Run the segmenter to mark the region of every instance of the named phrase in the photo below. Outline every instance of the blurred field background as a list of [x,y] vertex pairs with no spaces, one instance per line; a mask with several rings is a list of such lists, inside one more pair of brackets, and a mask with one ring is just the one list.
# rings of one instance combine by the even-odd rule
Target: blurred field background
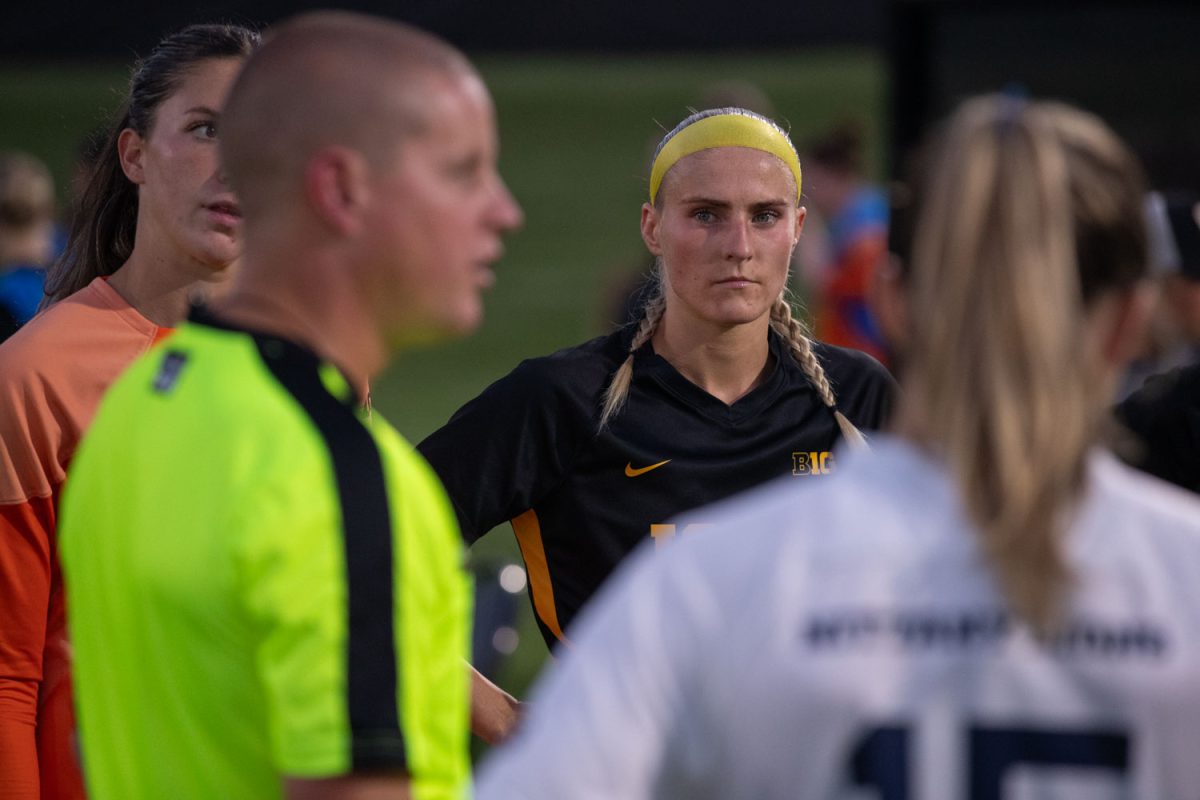
[[[848,117],[862,121],[868,134],[868,161],[876,178],[882,174],[886,64],[875,50],[835,47],[782,53],[675,55],[662,57],[542,56],[491,56],[477,60],[496,100],[501,138],[501,170],[527,215],[524,229],[512,236],[487,303],[486,324],[469,339],[406,355],[373,386],[373,404],[415,443],[441,424],[459,406],[526,357],[547,353],[604,333],[612,321],[607,307],[622,281],[650,264],[638,234],[639,210],[647,189],[646,168],[650,145],[685,116],[714,81],[743,80],[758,84],[773,102],[777,116],[799,142]],[[30,151],[50,164],[65,200],[79,142],[111,113],[124,89],[128,64],[74,64],[0,67],[0,148]],[[515,695],[522,697],[545,657],[545,648],[533,623],[527,599],[519,599],[519,647],[502,665],[496,680]],[[486,563],[520,559],[511,530],[504,525],[475,546],[472,558]]]

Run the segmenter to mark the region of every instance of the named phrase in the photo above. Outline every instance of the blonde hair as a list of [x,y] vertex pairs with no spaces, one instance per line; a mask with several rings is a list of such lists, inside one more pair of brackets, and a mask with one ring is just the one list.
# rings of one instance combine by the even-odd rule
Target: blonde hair
[[1086,454],[1101,420],[1102,404],[1094,397],[1096,382],[1084,353],[1085,313],[1091,301],[1103,292],[1129,288],[1144,275],[1146,245],[1140,205],[1143,196],[1141,171],[1131,152],[1097,118],[1067,106],[992,96],[969,101],[947,122],[919,193],[910,278],[912,345],[905,391],[922,416],[914,436],[945,460],[958,485],[998,583],[1016,613],[1042,631],[1054,624],[1070,574],[1060,547],[1061,534],[1083,488]]
[[[794,317],[786,288],[776,300],[770,311],[770,327],[789,345],[789,351],[816,390],[822,402],[833,414],[843,436],[853,445],[866,445],[863,435],[837,407],[835,395],[823,368],[812,349],[810,339],[803,323]],[[661,259],[656,263],[653,275],[653,289],[649,292],[642,316],[629,346],[627,356],[615,372],[605,393],[598,430],[603,430],[625,404],[632,379],[634,354],[652,338],[662,319],[666,306]],[[713,116],[733,114],[752,117],[768,124],[787,138],[786,132],[773,121],[757,113],[736,107],[723,107],[696,112],[685,119],[665,136],[656,149],[654,159],[673,137],[690,125]],[[661,203],[661,192],[655,203]]]
[[[822,402],[832,413],[844,438],[855,446],[866,446],[865,437],[838,408],[832,387],[812,347],[804,324],[794,316],[785,288],[770,309],[770,326],[787,344],[791,354],[817,392]],[[603,430],[609,422],[624,406],[632,379],[634,354],[652,338],[662,318],[666,304],[660,264],[656,264],[653,276],[654,286],[645,304],[643,315],[629,346],[626,358],[615,372],[605,393],[598,430]]]

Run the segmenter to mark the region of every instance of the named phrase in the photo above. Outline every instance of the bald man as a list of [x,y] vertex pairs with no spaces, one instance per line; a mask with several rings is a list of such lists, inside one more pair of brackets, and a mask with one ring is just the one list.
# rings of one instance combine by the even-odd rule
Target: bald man
[[429,468],[381,417],[364,410],[362,390],[400,348],[474,330],[504,232],[519,225],[521,213],[496,172],[497,145],[491,98],[465,57],[431,36],[398,24],[346,13],[317,13],[284,23],[247,64],[230,95],[219,128],[221,155],[244,216],[244,267],[223,304],[193,315],[165,344],[135,364],[110,392],[81,448],[63,501],[61,543],[69,593],[83,751],[90,794],[96,798],[174,797],[287,798],[463,797],[468,787],[468,586],[451,505]]

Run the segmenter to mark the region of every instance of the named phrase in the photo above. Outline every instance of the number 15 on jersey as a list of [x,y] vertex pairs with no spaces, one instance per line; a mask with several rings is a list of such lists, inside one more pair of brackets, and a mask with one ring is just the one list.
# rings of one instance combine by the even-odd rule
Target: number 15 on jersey
[[[983,800],[1016,800],[1023,796],[1052,797],[1062,800],[1080,800],[1109,796],[1125,796],[1130,747],[1128,734],[1117,729],[1053,729],[1012,725],[1002,727],[967,723],[957,734],[962,738],[947,749],[959,746],[966,763],[965,784],[957,788],[941,785],[938,795]],[[863,734],[851,751],[848,767],[853,786],[874,789],[881,800],[924,800],[915,783],[918,768],[914,739],[923,732],[919,726],[896,724],[876,727]],[[945,773],[940,776],[919,776],[922,780],[951,781],[956,771],[948,768],[951,762],[926,748],[930,768]],[[1036,794],[1026,795],[1014,789],[1023,785]]]

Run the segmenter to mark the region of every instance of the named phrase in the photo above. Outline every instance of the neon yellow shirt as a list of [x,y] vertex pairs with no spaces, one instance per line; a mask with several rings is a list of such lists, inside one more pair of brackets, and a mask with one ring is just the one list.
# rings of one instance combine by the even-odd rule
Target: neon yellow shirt
[[377,413],[369,420],[340,373],[294,343],[232,329],[199,313],[163,346],[134,364],[107,395],[73,463],[63,500],[60,539],[67,589],[84,769],[92,798],[279,797],[282,776],[320,777],[393,768],[409,772],[415,798],[459,798],[469,794],[467,643],[470,587],[449,502],[429,467]]

